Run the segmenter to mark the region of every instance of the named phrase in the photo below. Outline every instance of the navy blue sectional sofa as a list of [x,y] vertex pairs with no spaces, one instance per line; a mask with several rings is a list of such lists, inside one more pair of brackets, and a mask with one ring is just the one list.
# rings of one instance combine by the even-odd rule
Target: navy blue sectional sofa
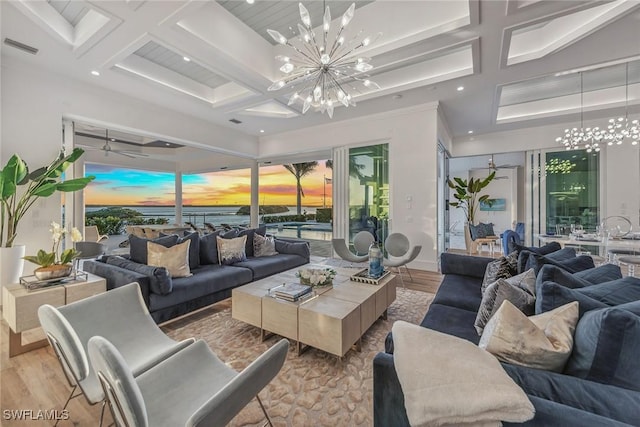
[[[145,302],[153,318],[158,324],[230,297],[233,288],[308,263],[310,259],[308,242],[279,239],[275,239],[276,256],[254,257],[247,243],[247,260],[228,265],[222,265],[218,263],[215,245],[215,235],[206,235],[192,241],[191,248],[194,252],[190,258],[190,264],[192,276],[188,277],[168,279],[159,273],[158,269],[133,260],[120,257],[106,256],[94,261],[84,261],[83,270],[105,278],[108,290],[116,288],[132,282],[138,282]],[[135,237],[129,237],[133,251]],[[147,242],[137,242],[143,244]]]
[[[597,382],[562,373],[550,372],[503,363],[505,370],[528,395],[536,410],[536,415],[531,421],[517,425],[530,426],[592,426],[596,427],[633,425],[640,426],[640,391],[609,384],[601,379]],[[444,278],[421,326],[462,338],[477,344],[480,338],[473,325],[482,299],[481,285],[487,264],[494,259],[444,253],[441,258],[441,268]],[[373,362],[374,398],[374,427],[398,427],[409,426],[404,404],[404,398],[394,365],[393,342],[390,335],[386,343],[386,351],[377,354]],[[640,354],[635,355],[636,372],[640,373]],[[617,354],[610,354],[610,364],[618,364]]]

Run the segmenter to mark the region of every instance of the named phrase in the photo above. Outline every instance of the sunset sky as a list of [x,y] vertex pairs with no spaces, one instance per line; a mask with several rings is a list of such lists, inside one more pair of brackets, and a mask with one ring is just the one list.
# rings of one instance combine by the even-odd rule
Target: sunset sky
[[[86,164],[86,175],[95,175],[96,179],[85,189],[85,204],[90,205],[138,205],[142,206],[173,205],[175,193],[173,173],[146,171],[94,164]],[[250,205],[250,169],[239,170],[221,171],[195,175],[183,175],[183,204],[201,206]],[[296,181],[294,176],[281,165],[260,167],[260,205],[279,205],[296,206]],[[332,177],[332,169],[327,169],[323,159],[314,171],[301,179],[305,196],[302,200],[302,206],[323,207],[323,179]],[[328,183],[325,188],[327,206],[331,205],[332,184]]]

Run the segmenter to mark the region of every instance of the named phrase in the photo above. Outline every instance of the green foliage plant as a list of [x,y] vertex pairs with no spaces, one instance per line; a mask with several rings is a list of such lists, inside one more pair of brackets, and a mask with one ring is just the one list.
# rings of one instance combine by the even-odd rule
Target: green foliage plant
[[11,157],[5,166],[0,172],[0,247],[12,247],[17,236],[18,226],[20,221],[38,199],[49,197],[58,191],[63,192],[75,192],[83,189],[96,177],[90,176],[62,181],[63,172],[72,164],[82,156],[84,150],[76,147],[71,154],[67,155],[62,149],[57,157],[49,164],[30,172],[26,162],[16,154]]
[[453,202],[448,202],[450,206],[463,209],[466,219],[469,224],[474,224],[476,214],[479,208],[479,204],[483,202],[491,206],[493,202],[489,195],[480,195],[483,189],[488,186],[495,176],[495,171],[493,171],[484,179],[477,178],[465,179],[454,176],[453,180],[448,180],[448,185],[451,189],[455,190],[454,197],[457,201]]

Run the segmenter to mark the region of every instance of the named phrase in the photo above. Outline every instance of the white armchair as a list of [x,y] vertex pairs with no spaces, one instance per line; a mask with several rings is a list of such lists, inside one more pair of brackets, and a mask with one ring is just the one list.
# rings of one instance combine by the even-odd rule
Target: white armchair
[[[194,339],[177,342],[165,335],[152,319],[145,305],[137,283],[132,283],[122,287],[64,306],[56,308],[50,305],[43,305],[37,310],[40,322],[70,384],[73,388],[63,408],[65,410],[71,399],[83,394],[89,404],[93,405],[104,401],[103,390],[89,362],[87,354],[88,342],[94,336],[98,335],[106,337],[117,347],[136,377],[169,356],[193,343]],[[83,392],[75,395],[77,387]]]
[[269,425],[273,425],[258,394],[280,371],[288,354],[289,342],[283,338],[239,373],[229,367],[216,356],[202,340],[173,355],[136,378],[117,348],[103,337],[97,336],[89,341],[89,357],[104,390],[116,425],[143,427],[178,427],[182,426],[223,427],[256,396]]

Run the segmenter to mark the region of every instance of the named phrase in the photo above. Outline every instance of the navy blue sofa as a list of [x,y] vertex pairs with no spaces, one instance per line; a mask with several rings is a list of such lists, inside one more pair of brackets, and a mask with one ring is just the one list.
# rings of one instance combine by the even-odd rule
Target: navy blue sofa
[[[517,425],[528,426],[592,426],[596,427],[611,426],[640,425],[640,392],[557,373],[502,363],[506,371],[528,395],[536,410],[536,415],[531,421]],[[482,297],[480,288],[487,264],[494,259],[444,253],[441,258],[441,268],[444,278],[434,299],[420,326],[463,338],[477,344],[480,338],[473,326]],[[374,398],[374,427],[398,427],[409,426],[404,404],[404,396],[394,367],[393,342],[389,334],[385,346],[385,352],[376,354],[373,363]]]
[[253,251],[247,251],[248,255],[247,260],[230,265],[220,265],[217,261],[217,256],[213,247],[205,241],[206,237],[200,239],[199,252],[199,260],[195,260],[191,270],[192,276],[172,279],[169,289],[159,289],[158,278],[154,276],[154,268],[129,260],[113,260],[108,255],[94,261],[85,261],[82,269],[106,279],[108,291],[133,282],[138,282],[145,302],[152,317],[158,324],[230,297],[233,288],[237,287],[268,276],[309,263],[310,259],[310,250],[307,242],[276,238],[275,242],[277,255],[264,257],[253,257]]

